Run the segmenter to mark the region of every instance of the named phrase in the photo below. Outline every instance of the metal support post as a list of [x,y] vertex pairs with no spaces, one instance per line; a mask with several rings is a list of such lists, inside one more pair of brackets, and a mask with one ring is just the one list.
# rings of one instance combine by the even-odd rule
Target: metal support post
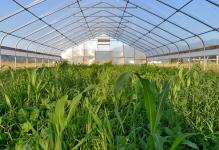
[[125,52],[124,47],[124,43],[122,43],[123,45],[122,44],[123,56],[123,64],[125,64],[125,57],[124,50]]
[[135,59],[135,47],[134,50],[134,65],[136,60]]
[[27,53],[26,56],[26,67],[28,67],[28,52],[25,53]]
[[36,52],[35,55],[35,67],[37,67],[37,49],[34,51]]
[[44,55],[42,55],[42,67],[44,63]]
[[219,56],[216,56],[216,63],[218,66],[219,62]]

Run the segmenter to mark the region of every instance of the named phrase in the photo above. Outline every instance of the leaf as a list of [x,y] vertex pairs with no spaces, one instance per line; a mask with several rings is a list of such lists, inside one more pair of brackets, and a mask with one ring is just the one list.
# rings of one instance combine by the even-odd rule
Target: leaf
[[127,80],[128,82],[128,80],[132,75],[133,77],[133,73],[129,72],[128,72],[121,74],[117,79],[114,86],[114,92],[117,96],[118,93],[122,88],[126,82]]
[[23,132],[25,133],[28,132],[33,128],[30,122],[28,121],[24,123],[23,123],[21,127]]
[[164,130],[167,135],[172,136],[173,136],[174,132],[168,127],[165,127]]
[[75,97],[74,98],[72,101],[67,101],[70,102],[70,107],[69,112],[67,116],[67,124],[69,122],[72,117],[75,113],[77,109],[79,103],[82,97],[82,94],[88,91],[95,88],[97,86],[95,85],[91,85],[89,86],[82,92],[81,93],[81,94],[80,94]]
[[105,119],[104,120],[105,128],[104,132],[106,132],[103,134],[107,135],[107,139],[108,139],[110,145],[114,144],[113,143],[112,141],[114,138],[112,128],[110,121],[108,117],[108,115],[105,109]]
[[66,95],[64,96],[56,102],[54,113],[52,115],[52,121],[54,124],[55,125],[61,129],[58,129],[62,132],[67,124],[67,123],[64,117],[65,113],[65,104],[68,98],[68,96]]
[[4,88],[3,82],[0,80],[0,87]]
[[189,76],[187,80],[187,86],[188,88],[191,84],[191,77]]
[[117,118],[119,122],[123,133],[125,133],[122,120],[118,111],[118,106],[115,106],[115,107],[114,111]]
[[178,73],[180,79],[183,80],[183,73],[184,69],[182,68],[181,67]]
[[20,122],[24,122],[27,121],[28,117],[28,113],[25,109],[21,108],[21,110],[20,108],[17,114],[17,117]]
[[154,150],[154,144],[153,137],[150,135],[147,139],[146,150]]
[[5,101],[9,108],[12,109],[12,107],[9,96],[5,94],[4,97],[5,97]]
[[142,78],[138,75],[137,75],[140,80],[141,83],[143,87],[144,94],[144,98],[146,113],[147,117],[149,121],[149,125],[151,132],[151,134],[155,134],[156,132],[156,123],[155,125],[156,119],[156,96],[153,92],[150,82],[148,79],[144,79]]
[[69,112],[67,116],[67,121],[66,119],[67,123],[71,120],[72,117],[75,113],[77,109],[77,107],[81,99],[82,95],[82,94],[77,95],[79,96],[73,97],[75,98],[71,101],[70,106]]
[[159,96],[159,103],[157,109],[156,121],[156,125],[155,126],[157,127],[159,125],[161,116],[162,114],[162,110],[163,102],[166,98],[167,99],[170,89],[170,82],[172,81],[168,80],[170,81],[166,81],[164,84],[161,94]]
[[158,150],[163,150],[163,142],[164,144],[163,139],[159,134],[155,134],[153,137],[154,145],[155,149]]
[[183,134],[179,134],[181,135],[177,136],[170,148],[170,150],[178,150],[177,147],[189,136],[195,135],[190,133],[185,133]]
[[88,86],[82,93],[88,92],[89,91],[95,88],[97,85],[93,84],[92,84]]
[[71,149],[74,150],[79,149],[79,147],[91,137],[91,134],[89,133],[85,135],[85,137],[80,140],[77,144],[78,145],[76,145]]
[[183,143],[183,144],[188,146],[194,149],[199,149],[197,145],[194,143],[188,140],[185,140]]
[[39,113],[40,113],[39,109],[35,108],[34,108],[30,114],[30,120],[34,121],[39,117]]

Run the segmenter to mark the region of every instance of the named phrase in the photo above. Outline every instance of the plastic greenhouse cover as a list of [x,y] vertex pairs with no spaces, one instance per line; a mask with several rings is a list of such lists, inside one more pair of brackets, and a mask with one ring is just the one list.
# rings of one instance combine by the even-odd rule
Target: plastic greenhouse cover
[[[85,42],[105,34],[134,48],[142,52],[149,57],[165,54],[173,52],[198,48],[204,48],[213,45],[218,45],[218,31],[219,24],[217,20],[219,17],[219,4],[217,0],[207,0],[203,1],[197,0],[182,0],[178,1],[166,0],[152,0],[148,1],[142,0],[82,0],[80,1],[72,0],[0,0],[0,42],[1,46],[6,46],[28,50],[61,55],[62,52],[71,47],[76,47]],[[79,54],[81,49],[77,49]]]

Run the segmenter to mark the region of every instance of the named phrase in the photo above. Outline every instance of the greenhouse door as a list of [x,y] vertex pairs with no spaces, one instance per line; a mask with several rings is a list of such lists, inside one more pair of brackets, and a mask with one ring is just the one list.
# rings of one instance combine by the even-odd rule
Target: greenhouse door
[[110,38],[108,37],[100,37],[98,40],[97,45],[97,49],[95,57],[95,61],[96,63],[105,62],[111,62],[112,60],[112,50],[110,48]]

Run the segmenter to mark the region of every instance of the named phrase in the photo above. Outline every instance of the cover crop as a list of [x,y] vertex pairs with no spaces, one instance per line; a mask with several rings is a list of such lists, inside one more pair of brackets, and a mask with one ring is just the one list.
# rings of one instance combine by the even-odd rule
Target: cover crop
[[219,74],[208,72],[203,72],[195,65],[192,70],[166,68],[162,68],[150,66],[136,66],[132,65],[116,66],[106,64],[104,65],[93,65],[89,66],[79,65],[59,65],[49,68],[46,67],[35,69],[8,70],[0,72],[0,149],[40,149],[50,150],[87,149],[97,149],[101,150],[114,149],[147,149],[164,150],[168,149],[172,150],[177,149],[219,149]]

